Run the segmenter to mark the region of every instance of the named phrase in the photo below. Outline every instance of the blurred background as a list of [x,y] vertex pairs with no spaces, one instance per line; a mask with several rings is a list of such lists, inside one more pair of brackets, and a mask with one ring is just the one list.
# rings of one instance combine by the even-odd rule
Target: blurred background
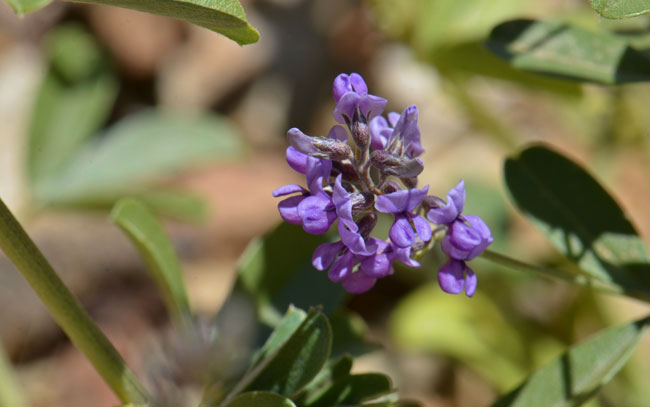
[[[168,321],[161,300],[134,248],[106,216],[113,202],[121,196],[134,195],[147,202],[163,216],[182,259],[192,305],[200,314],[213,315],[221,306],[235,280],[237,260],[252,239],[271,230],[280,220],[271,191],[281,185],[302,182],[284,162],[287,128],[298,127],[310,135],[325,135],[333,124],[331,82],[338,73],[360,72],[366,79],[371,93],[388,98],[388,110],[401,112],[407,105],[418,105],[425,166],[420,182],[442,198],[462,177],[467,182],[467,212],[482,216],[493,230],[494,250],[539,264],[561,265],[561,259],[536,229],[515,212],[504,189],[501,169],[504,158],[529,142],[547,142],[586,167],[614,194],[650,243],[650,85],[638,84],[611,87],[567,81],[516,71],[484,48],[483,41],[495,25],[515,17],[557,18],[595,30],[649,29],[650,19],[641,16],[619,24],[600,20],[586,1],[478,0],[252,0],[242,1],[249,20],[262,34],[258,44],[242,47],[213,32],[170,19],[117,8],[56,2],[20,20],[3,1],[0,13],[0,194],[110,339],[139,374],[151,374],[152,348],[168,334]],[[431,407],[485,406],[570,345],[603,328],[646,315],[650,307],[631,300],[594,294],[567,285],[505,270],[480,259],[473,262],[480,286],[474,299],[444,294],[436,285],[436,259],[424,259],[422,270],[402,270],[378,283],[370,293],[346,299],[344,306],[364,319],[368,337],[383,348],[363,355],[354,366],[357,371],[375,370],[389,374],[403,396]],[[0,254],[0,336],[31,406],[114,406],[118,402],[86,360],[73,348],[7,258]],[[650,340],[648,336],[625,368],[589,406],[650,406]]]

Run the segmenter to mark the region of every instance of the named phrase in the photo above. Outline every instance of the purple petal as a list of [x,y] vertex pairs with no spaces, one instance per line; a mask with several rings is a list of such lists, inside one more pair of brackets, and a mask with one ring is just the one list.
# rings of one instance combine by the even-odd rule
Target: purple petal
[[348,251],[336,259],[331,267],[328,272],[328,276],[330,280],[334,282],[338,282],[345,278],[348,274],[352,272],[353,268],[358,264],[358,260],[356,256],[352,253]]
[[404,248],[412,246],[415,241],[415,233],[407,216],[403,214],[395,214],[395,220],[389,231],[389,236],[392,243],[397,247]]
[[374,150],[380,150],[385,148],[386,144],[388,138],[392,132],[392,129],[388,125],[388,123],[385,118],[381,116],[378,116],[369,121],[369,129],[371,137],[371,148]]
[[367,120],[371,120],[373,118],[382,114],[384,110],[387,103],[386,99],[373,95],[365,95],[361,97],[358,103],[361,112],[365,114]]
[[387,114],[388,119],[388,123],[389,121],[391,127],[394,128],[396,125],[400,117],[400,114],[396,112],[391,112]]
[[480,243],[476,245],[469,253],[468,260],[476,257],[482,253],[493,241],[490,229],[480,217],[473,215],[466,215],[464,217],[471,227],[481,238]]
[[298,205],[298,213],[302,221],[303,228],[307,233],[314,234],[321,234],[326,233],[336,218],[336,213],[331,202],[331,199],[325,193],[304,198]]
[[470,267],[465,264],[464,266],[465,278],[465,292],[468,297],[472,297],[476,291],[477,283],[477,278],[475,273]]
[[445,224],[449,225],[456,220],[463,210],[465,199],[465,193],[464,182],[462,179],[455,187],[451,189],[447,196],[447,202],[444,207],[434,208],[428,212],[427,217],[433,222],[440,225]]
[[328,135],[328,138],[346,142],[348,141],[348,134],[346,130],[341,126],[340,125],[336,125],[331,128],[331,129]]
[[432,231],[429,222],[421,216],[417,215],[411,215],[411,220],[413,223],[417,232],[418,236],[422,241],[426,242],[432,239]]
[[360,269],[366,276],[374,278],[381,278],[393,273],[392,265],[394,257],[394,254],[389,244],[383,241],[376,240],[378,248],[377,253],[362,260]]
[[369,277],[363,273],[359,271],[352,273],[347,275],[342,281],[342,285],[347,292],[354,294],[359,294],[367,291],[371,289],[376,283],[376,279]]
[[465,189],[464,180],[461,179],[457,185],[453,188],[452,188],[448,194],[448,200],[452,201],[457,209],[459,214],[463,211],[466,198],[466,193]]
[[308,187],[312,193],[312,194],[323,193],[323,181],[327,182],[332,168],[332,162],[329,160],[312,157],[308,157],[306,173],[306,178]]
[[312,259],[312,265],[318,270],[322,271],[328,269],[333,263],[341,251],[345,246],[340,241],[333,243],[325,243],[318,246],[314,252]]
[[336,211],[341,220],[351,231],[356,232],[358,231],[358,227],[353,218],[352,211],[353,204],[349,194],[341,184],[342,175],[339,174],[336,179],[333,191],[332,200],[336,208]]
[[273,197],[277,197],[291,194],[299,192],[309,195],[309,191],[305,190],[302,186],[295,184],[290,184],[278,188],[272,192]]
[[362,76],[357,73],[351,73],[349,79],[353,90],[358,94],[363,95],[368,93],[368,89],[366,84]]
[[377,249],[377,244],[370,240],[367,243],[364,238],[358,233],[351,231],[345,226],[343,222],[338,222],[338,229],[341,240],[348,248],[352,253],[363,256],[368,256],[374,254]]
[[442,249],[451,257],[461,260],[471,260],[480,254],[493,240],[488,227],[478,216],[471,215],[460,218],[452,223],[447,234],[442,242]]
[[298,225],[302,225],[302,219],[299,214],[298,209],[298,205],[306,198],[303,196],[295,196],[286,199],[282,201],[278,204],[278,209],[281,216],[284,220],[290,223]]
[[345,117],[351,120],[358,105],[362,97],[356,93],[352,92],[348,92],[343,95],[337,103],[334,112],[334,118],[338,123],[345,124],[346,122]]
[[333,96],[335,102],[338,103],[344,94],[352,91],[351,81],[349,75],[345,74],[340,74],[334,79],[332,92]]
[[438,282],[443,291],[452,294],[458,294],[462,292],[464,287],[464,274],[463,276],[464,262],[458,261],[452,259],[441,267],[438,272]]
[[410,258],[411,251],[411,247],[401,248],[397,247],[393,247],[395,258],[407,266],[416,268],[420,267],[420,263]]
[[390,213],[394,214],[413,210],[416,206],[420,204],[428,192],[429,187],[428,185],[421,189],[416,188],[408,190],[402,190],[378,196],[374,207],[379,211],[385,213]]
[[286,160],[290,167],[299,173],[304,174],[306,173],[307,163],[309,156],[296,150],[293,146],[289,146],[286,151]]
[[319,152],[314,146],[311,140],[311,137],[305,134],[297,128],[291,128],[287,133],[288,138],[290,143],[297,151],[308,155],[311,154]]

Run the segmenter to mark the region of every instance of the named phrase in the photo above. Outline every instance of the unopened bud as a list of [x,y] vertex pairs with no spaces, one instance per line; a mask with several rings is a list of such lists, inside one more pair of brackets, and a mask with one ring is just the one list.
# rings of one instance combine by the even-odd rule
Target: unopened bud
[[308,136],[296,128],[292,128],[287,132],[290,144],[298,151],[313,157],[334,160],[341,160],[348,159],[353,157],[351,148],[345,142],[335,139],[315,137]]
[[386,194],[396,192],[401,189],[399,185],[396,183],[392,181],[385,186],[384,185],[383,192]]
[[375,194],[368,192],[361,193],[357,193],[351,194],[352,208],[354,212],[362,211],[372,207],[375,202]]
[[362,151],[368,148],[370,144],[370,134],[368,124],[360,120],[357,120],[353,122],[351,130],[352,136],[355,143]]
[[401,178],[410,178],[417,177],[422,172],[424,167],[423,162],[419,159],[408,158],[391,154],[383,150],[374,150],[371,155],[371,164],[385,174],[397,176]]
[[359,234],[365,237],[369,236],[372,231],[375,227],[378,219],[377,215],[374,212],[367,215],[360,219],[358,223],[359,229]]
[[349,162],[333,161],[333,169],[342,175],[343,180],[354,184],[360,181],[360,176],[356,168],[353,164]]
[[329,159],[335,161],[339,161],[352,158],[353,156],[351,148],[348,144],[338,140],[313,137],[312,139],[313,145],[318,152],[310,154],[315,157]]

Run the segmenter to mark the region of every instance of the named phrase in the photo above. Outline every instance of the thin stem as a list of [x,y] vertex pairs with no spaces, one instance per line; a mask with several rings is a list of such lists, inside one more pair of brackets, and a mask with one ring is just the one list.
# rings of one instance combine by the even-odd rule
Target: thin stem
[[0,347],[0,405],[3,406],[22,407],[26,407],[27,404],[24,398],[20,387],[17,381],[12,367],[3,350]]
[[6,206],[0,198],[0,247],[14,264],[46,306],[54,318],[77,348],[83,353],[123,403],[144,404],[151,398],[113,346],[81,306]]
[[612,283],[594,278],[584,273],[579,274],[564,270],[551,268],[529,264],[486,249],[480,256],[485,259],[517,271],[528,272],[532,272],[546,278],[553,278],[560,279],[573,284],[584,287],[591,288],[604,293],[611,294],[623,295],[641,300],[646,302],[650,302],[650,297],[646,293],[627,291],[621,287]]

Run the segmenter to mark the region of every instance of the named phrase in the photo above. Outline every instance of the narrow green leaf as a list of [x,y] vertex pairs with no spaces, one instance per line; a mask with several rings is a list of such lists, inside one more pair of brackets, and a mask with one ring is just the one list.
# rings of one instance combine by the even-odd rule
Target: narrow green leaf
[[644,242],[624,212],[602,186],[581,167],[555,151],[541,145],[527,148],[516,157],[507,159],[505,163],[505,180],[514,201],[520,210],[532,220],[549,239],[552,244],[570,260],[576,263],[590,277],[617,287],[627,295],[646,300],[650,300],[650,256]]
[[24,16],[25,14],[43,7],[51,2],[51,0],[6,0],[7,2],[18,16]]
[[385,375],[373,373],[348,375],[336,381],[327,389],[313,401],[307,404],[308,407],[323,407],[351,405],[375,398],[391,391],[392,387],[390,379]]
[[168,310],[174,321],[180,326],[189,327],[191,323],[191,312],[180,265],[171,241],[159,222],[146,206],[136,200],[125,198],[118,202],[111,213],[111,218],[129,237],[137,248],[141,256],[146,263],[150,272],[162,295]]
[[578,80],[608,84],[645,81],[650,80],[650,58],[643,53],[631,47],[625,37],[605,32],[593,32],[561,22],[525,20],[521,19],[509,21],[496,26],[491,33],[487,42],[488,48],[509,62],[514,68]]
[[635,348],[639,340],[646,330],[650,322],[650,318],[646,318],[639,321],[618,327],[607,329],[594,337],[582,343],[572,347],[565,353],[534,373],[518,388],[493,405],[497,407],[571,407],[578,406],[593,396],[599,389],[603,385],[610,381],[623,366]]
[[285,315],[261,349],[256,354],[253,358],[253,366],[270,356],[289,340],[307,317],[307,313],[297,308],[290,306]]
[[235,395],[242,391],[270,391],[288,397],[297,392],[315,377],[328,360],[331,349],[331,329],[326,317],[322,313],[311,310],[305,319],[294,333],[283,345],[252,368],[230,394]]
[[243,146],[232,126],[219,116],[207,115],[188,116],[159,111],[146,111],[131,116],[121,121],[109,129],[103,136],[91,143],[81,152],[61,171],[41,180],[35,187],[35,194],[40,201],[51,206],[73,206],[81,202],[91,201],[111,195],[128,195],[133,189],[171,174],[217,159],[231,158],[242,153]]
[[109,68],[110,65],[92,35],[75,23],[59,27],[50,34],[47,43],[47,51],[50,56],[50,64],[49,69],[39,89],[30,123],[27,157],[29,178],[32,184],[36,184],[48,176],[61,170],[79,150],[86,141],[98,131],[108,118],[117,95],[118,87],[116,80]]
[[0,198],[0,248],[15,265],[72,342],[86,357],[122,402],[146,405],[151,398],[110,342],[78,302]]
[[289,399],[273,393],[258,391],[260,392],[252,392],[244,393],[223,405],[222,407],[295,407],[295,404]]
[[616,19],[632,17],[644,14],[650,12],[650,0],[590,0],[592,7],[601,15],[607,18]]
[[311,235],[306,233],[298,226],[283,222],[271,232],[259,239],[253,241],[239,259],[239,270],[238,286],[252,295],[258,303],[258,309],[264,322],[274,325],[278,323],[284,310],[291,304],[304,309],[321,304],[325,313],[329,314],[335,311],[344,297],[345,293],[341,286],[330,282],[326,274],[313,268],[311,264],[312,255],[318,245],[326,241],[322,235]]
[[23,396],[22,390],[15,376],[13,367],[5,354],[4,350],[0,345],[0,406],[26,407],[27,403]]
[[79,2],[100,4],[121,7],[150,13],[162,16],[183,20],[219,33],[235,41],[241,45],[249,44],[257,42],[260,36],[257,30],[248,24],[244,10],[238,0],[73,0]]
[[351,356],[344,355],[335,359],[330,359],[326,365],[313,380],[298,393],[291,398],[299,405],[303,406],[308,404],[324,392],[328,388],[331,386],[334,381],[340,379],[349,375],[354,362]]

